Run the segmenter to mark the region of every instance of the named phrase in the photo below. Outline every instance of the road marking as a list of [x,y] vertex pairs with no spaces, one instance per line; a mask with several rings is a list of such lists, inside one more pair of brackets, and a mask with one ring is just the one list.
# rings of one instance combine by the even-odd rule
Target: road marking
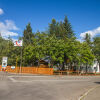
[[9,79],[13,82],[17,82],[17,80],[13,79],[15,78],[9,77]]
[[[86,78],[74,78],[74,77],[72,78],[71,77],[68,78],[68,77],[55,77],[55,76],[14,76],[14,75],[13,76],[8,76],[9,79],[11,80],[12,82],[35,82],[35,81],[37,82],[37,81],[45,81],[46,82],[47,81],[48,82],[48,81],[52,81],[52,82],[64,82],[65,80],[66,82],[79,82],[79,81],[90,81],[90,79],[86,79]],[[33,79],[31,79],[26,81],[26,80],[23,80],[23,78],[33,78]],[[51,79],[44,79],[44,78],[51,78]],[[15,78],[20,78],[20,79],[15,79]],[[41,78],[41,79],[38,79],[38,78]],[[34,79],[34,78],[36,78]],[[54,78],[52,79],[52,78]],[[22,78],[22,79],[21,79]],[[36,79],[37,78],[37,79]],[[65,78],[65,79],[64,78]]]
[[15,81],[18,82],[37,82],[41,81],[42,83],[42,81],[49,82],[75,82],[84,81],[82,80],[32,80],[30,81]]
[[14,77],[9,77],[9,79],[13,82],[33,82],[42,81],[49,82],[47,81],[51,82],[49,81],[54,82],[75,82],[84,81],[88,81],[86,80],[69,80],[65,79],[67,80],[63,80],[59,79],[61,80],[53,79],[48,79],[50,80],[46,79],[48,80],[44,79],[40,79],[36,80],[38,79],[32,80],[34,79],[26,81],[18,80],[14,79]]
[[51,76],[7,76],[10,77],[53,77]]
[[97,88],[100,87],[100,86],[96,86],[90,89],[86,92],[80,97],[79,98],[78,100],[83,100],[84,98],[85,97],[92,91]]
[[88,81],[92,78],[82,77],[72,77],[74,76],[70,77],[60,76],[16,76],[12,75],[14,76],[7,76],[10,77],[14,77],[12,78],[16,77],[20,78],[18,77],[22,78],[20,77],[25,78],[36,78],[34,77],[40,78],[44,78],[42,77],[48,78],[46,77],[51,78],[57,78],[62,79],[66,78],[64,79],[77,80],[88,80]]

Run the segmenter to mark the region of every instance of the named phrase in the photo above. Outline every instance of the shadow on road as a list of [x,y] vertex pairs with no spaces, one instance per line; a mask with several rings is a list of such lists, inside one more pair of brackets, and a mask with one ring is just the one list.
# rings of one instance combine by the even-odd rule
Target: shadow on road
[[95,82],[93,83],[100,84],[100,82]]

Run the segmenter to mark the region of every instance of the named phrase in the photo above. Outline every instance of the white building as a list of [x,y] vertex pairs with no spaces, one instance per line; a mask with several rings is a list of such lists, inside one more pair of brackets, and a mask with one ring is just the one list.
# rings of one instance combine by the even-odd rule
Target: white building
[[[100,68],[99,64],[97,60],[94,60],[93,64],[91,65],[92,66],[88,65],[87,70],[88,73],[100,73]],[[86,66],[84,66],[83,68],[82,66],[82,71],[83,73],[86,72]]]
[[97,60],[94,61],[92,66],[88,68],[88,72],[99,73],[100,73],[100,68],[99,64]]

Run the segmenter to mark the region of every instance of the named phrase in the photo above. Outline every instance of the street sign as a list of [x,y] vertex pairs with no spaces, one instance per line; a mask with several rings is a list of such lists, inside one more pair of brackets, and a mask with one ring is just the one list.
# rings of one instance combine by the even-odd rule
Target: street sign
[[23,45],[23,41],[22,40],[18,40],[14,42],[14,46],[19,46],[19,47]]
[[8,58],[7,57],[3,57],[2,60],[2,68],[6,68],[7,64],[7,60]]
[[15,66],[11,66],[11,69],[15,69]]

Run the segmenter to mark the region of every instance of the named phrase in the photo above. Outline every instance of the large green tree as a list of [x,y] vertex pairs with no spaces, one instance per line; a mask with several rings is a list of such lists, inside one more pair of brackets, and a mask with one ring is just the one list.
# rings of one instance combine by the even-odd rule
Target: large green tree
[[65,37],[70,38],[74,37],[74,32],[73,32],[71,24],[68,20],[67,16],[65,16],[64,23],[63,21],[65,31],[64,34]]
[[6,42],[9,42],[1,37],[0,38],[0,66],[2,63],[2,58],[3,56],[7,56],[8,52],[8,43]]
[[72,31],[72,27],[69,21],[68,20],[67,16],[66,15],[65,18],[63,22],[62,21],[58,22],[54,19],[52,19],[52,21],[49,25],[49,33],[50,35],[54,35],[58,38],[61,39],[62,38],[63,39],[76,37],[74,35],[73,29]]
[[[26,26],[26,28],[23,33],[23,37],[19,38],[22,39],[23,39],[24,46],[23,47],[23,66],[34,66],[37,61],[39,66],[39,62],[41,59],[45,59],[48,58],[49,64],[49,66],[53,67],[54,65],[58,66],[59,64],[59,68],[62,70],[65,70],[65,66],[68,66],[68,68],[70,71],[75,64],[76,67],[80,67],[81,63],[82,64],[86,65],[86,69],[88,64],[89,65],[92,64],[94,57],[95,56],[91,53],[93,52],[98,60],[100,59],[100,54],[99,50],[100,44],[100,38],[96,38],[94,39],[93,50],[90,45],[91,44],[91,40],[89,36],[86,36],[85,41],[86,42],[81,43],[75,39],[75,36],[70,23],[67,17],[65,17],[64,21],[57,22],[55,19],[52,19],[52,21],[49,25],[49,35],[48,32],[39,32],[39,31],[33,34],[32,29],[30,23]],[[15,65],[16,63],[16,58],[18,58],[18,66],[20,63],[20,54],[21,48],[19,47],[14,47],[11,39],[7,40],[6,40],[1,37],[0,38],[0,50],[1,52],[0,59],[2,59],[2,56],[8,56],[8,64],[11,65]]]
[[93,51],[95,56],[99,63],[100,66],[100,37],[95,37],[93,40]]
[[28,23],[25,30],[24,29],[23,36],[23,41],[24,45],[27,45],[32,43],[32,37],[34,36],[32,32],[31,24],[29,23]]
[[92,44],[91,39],[91,35],[88,33],[86,33],[84,39],[87,44],[91,47]]

